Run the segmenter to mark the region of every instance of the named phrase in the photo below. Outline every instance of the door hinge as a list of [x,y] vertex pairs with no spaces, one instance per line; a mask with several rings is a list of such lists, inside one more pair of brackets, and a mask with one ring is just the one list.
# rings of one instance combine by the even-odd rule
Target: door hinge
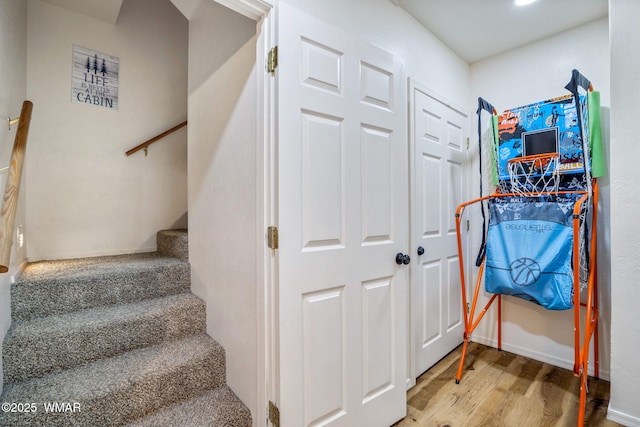
[[278,407],[273,402],[269,401],[269,411],[268,419],[271,424],[275,427],[279,427],[280,425],[280,416]]
[[470,305],[468,302],[466,305],[467,314],[471,313],[470,312]]
[[466,220],[466,231],[468,232],[470,229],[470,220]]
[[468,136],[466,139],[466,149],[469,150],[470,146],[470,139]]
[[267,229],[267,244],[270,249],[278,249],[278,228],[274,226],[269,226]]
[[267,58],[267,72],[271,73],[273,76],[275,73],[275,69],[277,68],[278,64],[278,48],[279,47],[275,46],[269,51]]

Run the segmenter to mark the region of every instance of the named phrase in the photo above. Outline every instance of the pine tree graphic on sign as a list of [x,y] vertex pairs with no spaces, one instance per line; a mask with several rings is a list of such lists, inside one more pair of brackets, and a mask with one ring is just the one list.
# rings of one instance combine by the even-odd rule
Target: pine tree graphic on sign
[[108,72],[108,68],[107,68],[105,59],[103,57],[102,62],[102,63],[99,69],[98,67],[98,59],[97,55],[98,54],[94,55],[93,65],[91,65],[91,61],[90,57],[87,57],[86,65],[85,65],[87,72],[90,72],[92,69],[95,75],[99,72],[104,76],[109,73]]
[[73,45],[72,56],[73,65],[72,80],[72,102],[78,104],[85,104],[116,110],[118,110],[118,92],[119,58],[79,46]]

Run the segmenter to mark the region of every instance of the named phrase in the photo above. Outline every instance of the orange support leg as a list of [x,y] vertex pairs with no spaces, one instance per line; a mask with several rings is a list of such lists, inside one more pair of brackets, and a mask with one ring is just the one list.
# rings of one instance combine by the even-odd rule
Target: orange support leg
[[577,422],[578,427],[584,427],[584,420],[586,403],[587,385],[587,381],[588,375],[586,367],[583,367],[582,372],[580,376],[580,399],[578,415],[578,424]]
[[591,272],[590,282],[592,283],[593,309],[595,313],[596,319],[593,330],[594,344],[594,377],[599,379],[599,339],[597,317],[599,312],[597,268],[597,234],[598,204],[599,190],[596,178],[593,180],[592,217],[591,244],[591,255],[589,260]]
[[468,337],[465,332],[465,337],[463,342],[463,346],[460,361],[455,380],[456,384],[459,384],[461,379],[464,362],[465,357],[468,343]]
[[498,323],[497,327],[498,333],[498,350],[502,352],[502,312],[501,295],[498,295]]

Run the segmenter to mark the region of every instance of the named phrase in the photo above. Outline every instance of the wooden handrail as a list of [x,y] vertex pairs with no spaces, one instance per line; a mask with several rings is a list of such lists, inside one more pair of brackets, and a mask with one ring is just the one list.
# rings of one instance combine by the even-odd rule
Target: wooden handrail
[[182,128],[183,127],[187,126],[187,121],[185,121],[154,137],[131,149],[126,152],[126,155],[129,156],[144,148],[146,156],[146,150],[148,146],[170,134]]
[[0,273],[4,273],[8,272],[14,233],[15,218],[22,174],[23,165],[33,105],[31,101],[25,100],[22,107],[21,113],[12,151],[9,167],[9,173],[6,181],[2,204],[0,211]]

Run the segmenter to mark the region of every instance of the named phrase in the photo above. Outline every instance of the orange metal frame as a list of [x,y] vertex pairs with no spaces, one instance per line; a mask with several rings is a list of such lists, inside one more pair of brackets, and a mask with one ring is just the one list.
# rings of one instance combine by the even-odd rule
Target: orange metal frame
[[[573,291],[574,299],[573,303],[574,317],[574,375],[580,377],[580,401],[578,421],[578,426],[583,427],[586,401],[590,341],[593,336],[594,344],[594,377],[599,378],[598,327],[598,302],[596,264],[597,209],[598,191],[597,181],[593,179],[592,206],[592,223],[589,259],[589,275],[587,289],[586,303],[580,303],[580,255],[579,250],[580,216],[583,204],[587,201],[589,195],[585,192],[563,191],[545,194],[573,194],[582,195],[574,205],[573,224],[573,260],[574,272]],[[467,347],[472,334],[492,304],[497,298],[498,324],[498,349],[502,350],[502,316],[501,303],[502,295],[494,294],[476,317],[476,312],[481,283],[483,278],[485,265],[483,261],[479,268],[471,305],[468,309],[461,227],[463,214],[466,207],[492,198],[514,196],[523,196],[516,194],[504,194],[497,193],[460,204],[455,212],[462,298],[462,305],[464,316],[464,330],[462,353],[456,377],[456,384],[461,380]],[[580,333],[581,307],[585,307],[585,326],[584,335],[582,339]],[[540,194],[530,194],[532,198]]]

